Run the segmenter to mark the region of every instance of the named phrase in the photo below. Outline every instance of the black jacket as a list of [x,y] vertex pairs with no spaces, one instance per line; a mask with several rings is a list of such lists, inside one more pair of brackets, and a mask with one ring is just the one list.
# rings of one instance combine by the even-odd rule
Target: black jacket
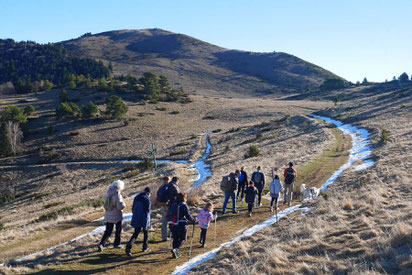
[[253,204],[255,202],[256,196],[257,196],[258,192],[257,188],[252,185],[249,185],[246,190],[245,193],[245,202],[249,204]]
[[178,192],[179,194],[180,192],[180,190],[178,186],[173,182],[168,183],[169,187],[168,186],[169,203],[170,204],[171,204],[176,200]]
[[190,214],[190,211],[188,205],[181,199],[177,199],[176,201],[169,206],[168,214],[171,215],[171,213],[178,213],[178,219],[179,224],[187,224],[188,221],[195,223],[196,219]]

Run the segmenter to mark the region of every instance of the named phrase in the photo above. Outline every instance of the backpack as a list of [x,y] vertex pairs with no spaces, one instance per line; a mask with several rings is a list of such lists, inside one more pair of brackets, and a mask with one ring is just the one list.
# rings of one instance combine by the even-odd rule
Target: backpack
[[161,203],[165,203],[167,202],[169,198],[169,194],[168,190],[170,185],[168,183],[159,188],[159,189],[157,193],[157,201]]
[[254,172],[253,175],[252,179],[255,184],[258,183],[260,183],[262,180],[262,173],[260,172]]
[[178,225],[179,221],[179,213],[180,207],[177,203],[173,203],[168,209],[168,210],[167,214],[168,224],[173,226]]
[[223,176],[221,181],[220,188],[222,191],[227,192],[230,188],[230,176]]
[[290,184],[294,182],[295,178],[295,173],[293,169],[287,168],[287,173],[285,178],[285,182],[286,184]]

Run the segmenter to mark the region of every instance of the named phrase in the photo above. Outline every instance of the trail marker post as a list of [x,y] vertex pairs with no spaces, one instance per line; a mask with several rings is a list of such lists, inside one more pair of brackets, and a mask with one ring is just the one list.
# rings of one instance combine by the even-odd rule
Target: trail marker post
[[156,155],[156,149],[153,142],[152,143],[152,153],[153,159],[155,170],[156,172],[157,170]]

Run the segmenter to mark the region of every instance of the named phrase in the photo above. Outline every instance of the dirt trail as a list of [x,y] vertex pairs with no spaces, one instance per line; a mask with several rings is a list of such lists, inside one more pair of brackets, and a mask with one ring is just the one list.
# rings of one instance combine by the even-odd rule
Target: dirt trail
[[[159,242],[160,238],[160,230],[154,226],[157,230],[149,235],[149,245],[152,251],[148,253],[141,253],[141,240],[142,236],[139,236],[139,240],[132,249],[133,257],[126,256],[123,250],[108,249],[101,253],[90,253],[89,251],[95,247],[95,243],[92,244],[88,243],[84,248],[73,248],[73,251],[66,251],[71,257],[63,261],[59,261],[59,265],[53,265],[54,261],[50,260],[50,266],[46,267],[41,267],[37,274],[60,273],[92,274],[110,272],[114,270],[116,274],[135,274],[139,273],[150,274],[167,274],[173,271],[176,266],[182,264],[190,259],[188,255],[192,230],[192,226],[189,227],[188,234],[188,240],[181,249],[182,257],[178,259],[171,258],[170,249],[167,248],[167,243]],[[269,211],[269,201],[262,200],[263,205],[259,210],[255,209],[252,218],[247,217],[245,203],[243,206],[242,212],[237,214],[226,214],[218,219],[216,231],[216,242],[214,238],[214,224],[209,228],[207,239],[207,248],[201,248],[198,242],[200,231],[197,225],[195,228],[193,245],[192,257],[217,247],[221,243],[226,242],[237,236],[246,229],[265,220],[274,214]],[[336,170],[348,160],[348,151],[351,145],[350,137],[344,136],[335,128],[329,128],[335,137],[335,141],[331,147],[321,155],[316,158],[301,169],[300,174],[302,178],[308,186],[319,186]],[[215,203],[217,212],[221,212],[222,197],[218,195],[207,198]],[[230,212],[231,203],[228,204],[228,212]],[[321,165],[328,164],[326,168]],[[240,204],[238,201],[238,209],[240,209]],[[194,210],[192,214],[196,214]]]

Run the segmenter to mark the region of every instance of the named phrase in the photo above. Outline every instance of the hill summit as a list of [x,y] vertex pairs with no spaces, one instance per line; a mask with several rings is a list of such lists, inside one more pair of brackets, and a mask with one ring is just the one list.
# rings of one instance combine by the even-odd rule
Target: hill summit
[[341,78],[326,70],[289,54],[280,52],[260,53],[226,49],[188,36],[159,29],[144,29],[142,30],[121,30],[105,32],[93,35],[88,34],[76,39],[61,42],[69,51],[84,57],[92,57],[102,61],[106,64],[112,63],[114,75],[129,74],[139,76],[148,71],[167,76],[170,80],[171,84],[177,87],[183,87],[190,92],[195,91],[204,94],[241,94],[262,93],[282,95],[298,92],[311,88],[316,88],[325,80],[331,78]]

